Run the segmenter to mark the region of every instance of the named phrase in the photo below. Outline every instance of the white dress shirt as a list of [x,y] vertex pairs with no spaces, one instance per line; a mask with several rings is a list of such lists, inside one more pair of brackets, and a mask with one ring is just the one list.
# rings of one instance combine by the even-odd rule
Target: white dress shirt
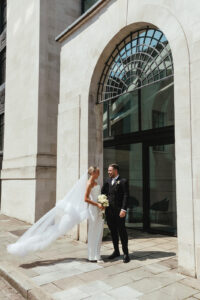
[[111,184],[114,185],[114,184],[117,180],[119,176],[118,174],[114,179],[113,177]]
[[[113,177],[111,184],[114,185],[114,184],[117,180],[119,176],[118,174],[114,179]],[[122,209],[121,210],[125,212],[127,211],[123,209]]]

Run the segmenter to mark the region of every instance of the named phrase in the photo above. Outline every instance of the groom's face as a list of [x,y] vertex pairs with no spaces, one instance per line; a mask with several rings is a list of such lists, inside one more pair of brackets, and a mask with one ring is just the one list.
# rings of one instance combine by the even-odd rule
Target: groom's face
[[115,178],[118,174],[117,170],[110,166],[108,168],[108,174],[110,178]]

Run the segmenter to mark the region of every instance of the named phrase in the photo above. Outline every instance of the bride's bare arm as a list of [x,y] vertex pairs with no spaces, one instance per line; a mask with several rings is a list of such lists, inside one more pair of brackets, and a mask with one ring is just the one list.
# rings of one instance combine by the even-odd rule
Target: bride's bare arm
[[91,200],[89,196],[91,191],[92,187],[90,183],[88,183],[86,187],[86,191],[84,201],[85,199],[85,203],[86,202],[95,206],[96,206],[101,209],[102,205],[101,207],[101,204],[98,203]]

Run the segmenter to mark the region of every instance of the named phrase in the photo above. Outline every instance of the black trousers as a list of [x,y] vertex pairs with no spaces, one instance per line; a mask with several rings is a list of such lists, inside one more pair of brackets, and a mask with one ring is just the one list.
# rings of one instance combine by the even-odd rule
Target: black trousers
[[125,225],[125,217],[121,219],[119,215],[121,210],[110,206],[106,208],[106,218],[109,229],[111,233],[112,240],[114,248],[114,250],[118,252],[119,250],[119,236],[121,241],[122,247],[122,251],[123,249],[124,254],[128,254],[128,237]]

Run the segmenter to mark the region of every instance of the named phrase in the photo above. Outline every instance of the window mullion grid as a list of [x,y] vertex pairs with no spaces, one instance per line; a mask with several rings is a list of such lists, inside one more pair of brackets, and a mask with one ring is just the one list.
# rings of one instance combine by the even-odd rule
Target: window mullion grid
[[[140,33],[145,31],[143,30],[139,30],[134,33],[132,32],[126,37],[115,48],[107,61],[110,63],[105,66],[102,74],[98,91],[98,96],[100,92],[104,94],[104,96],[99,97],[103,103],[106,100],[118,97],[123,93],[128,91],[128,87],[126,83],[127,79],[131,83],[135,78],[143,76],[143,80],[139,80],[140,88],[142,87],[142,82],[147,82],[146,86],[147,85],[157,81],[162,80],[161,76],[166,77],[168,74],[167,69],[171,68],[173,74],[173,65],[171,56],[170,51],[165,47],[167,47],[166,43],[163,44],[161,41],[164,35],[163,33],[155,29],[147,27],[144,36],[140,37]],[[161,45],[163,50],[166,48],[165,60],[159,50]],[[160,32],[160,36],[158,39],[156,36],[156,32]],[[159,55],[162,61],[158,62],[157,59]],[[148,46],[146,43],[147,36],[149,39]],[[101,86],[107,85],[107,90]],[[149,34],[149,30],[152,30],[152,35]],[[136,51],[134,55],[133,51],[136,46]],[[160,69],[160,67],[163,63],[163,69]],[[126,48],[130,44],[130,49]],[[166,65],[171,63],[171,67]],[[128,63],[129,56],[131,61]],[[134,90],[138,87],[133,86]],[[145,51],[144,49],[146,45],[147,49]],[[167,64],[166,59],[169,59],[168,63]],[[142,40],[140,45],[140,39]],[[152,43],[153,39],[155,42]],[[133,72],[132,74],[131,69]]]
[[107,126],[108,130],[108,137],[111,137],[112,136],[111,127],[110,116],[111,104],[111,100],[110,100],[108,101],[107,102],[107,124],[108,128]]
[[142,106],[141,101],[141,82],[139,82],[138,95],[138,124],[139,122],[138,127],[139,131],[143,130],[142,129],[142,113],[141,104]]

